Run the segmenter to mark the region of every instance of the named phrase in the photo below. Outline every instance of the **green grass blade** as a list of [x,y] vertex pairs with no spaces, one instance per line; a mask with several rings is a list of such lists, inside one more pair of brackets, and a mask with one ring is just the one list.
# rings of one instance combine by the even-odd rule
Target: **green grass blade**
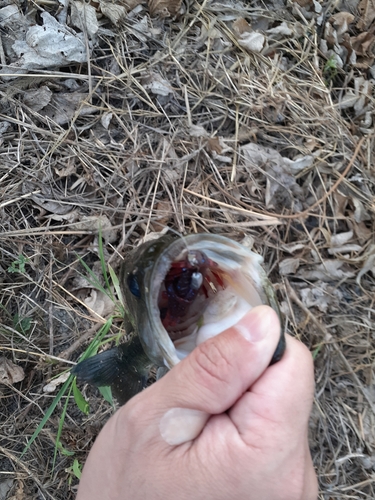
[[100,329],[86,350],[81,356],[79,360],[79,362],[80,362],[94,355],[97,351],[101,344],[101,341],[103,337],[107,334],[110,329],[112,325],[113,319],[112,315]]
[[107,290],[103,287],[93,271],[90,268],[78,254],[76,254],[76,256],[80,263],[84,268],[89,276],[84,276],[83,274],[79,273],[82,277],[88,281],[93,287],[112,298],[109,294]]
[[59,420],[59,424],[56,438],[54,454],[52,468],[52,472],[54,469],[59,445],[61,438],[62,430],[65,419],[70,396],[72,391],[73,384],[71,383],[69,390],[63,409],[62,413]]
[[76,478],[80,480],[82,472],[82,467],[77,459],[74,459],[74,460],[72,468],[73,472],[76,477]]
[[50,406],[47,410],[43,418],[34,432],[26,446],[22,452],[21,457],[25,454],[30,447],[38,436],[41,431],[51,416],[56,407],[65,393],[68,389],[72,382],[73,376],[71,375],[64,384]]
[[115,408],[115,406],[113,400],[111,388],[108,386],[101,386],[103,387],[99,387],[99,390],[105,400],[114,408]]
[[121,316],[124,316],[125,312],[124,305],[123,306],[124,302],[125,304],[121,289],[118,277],[117,276],[113,269],[109,264],[108,267],[109,272],[113,285],[114,288],[119,301],[120,311]]
[[100,225],[99,227],[98,243],[99,247],[99,257],[101,265],[103,275],[107,289],[110,295],[109,295],[114,301],[113,293],[112,295],[108,277],[107,268],[105,260],[103,244],[102,231],[102,229]]
[[88,403],[83,396],[81,392],[78,388],[76,382],[76,378],[74,378],[72,385],[74,399],[78,407],[83,413],[87,415],[89,412],[89,405]]
[[[74,377],[71,374],[69,377],[53,400],[50,406],[47,410],[43,418],[34,432],[29,441],[22,452],[21,457],[25,454],[38,436],[41,431],[51,416],[56,407],[70,386],[70,392],[72,389],[72,385]],[[82,355],[80,359],[81,361],[93,355],[97,350],[100,345],[101,340],[108,332],[111,327],[113,318],[111,316],[107,321],[101,328],[98,332],[95,337],[86,350]],[[57,439],[57,444],[59,441]],[[69,401],[69,398],[66,400]]]
[[317,357],[320,350],[321,350],[322,344],[319,344],[315,349],[312,354],[312,355],[314,362]]

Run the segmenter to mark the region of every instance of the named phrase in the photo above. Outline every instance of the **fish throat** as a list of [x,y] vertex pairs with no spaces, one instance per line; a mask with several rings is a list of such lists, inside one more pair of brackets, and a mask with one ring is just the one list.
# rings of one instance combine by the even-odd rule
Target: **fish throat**
[[184,258],[173,262],[160,288],[158,303],[160,314],[160,318],[171,339],[174,341],[191,334],[199,323],[204,310],[213,296],[226,288],[218,264],[207,257],[204,252],[191,250],[187,252]]
[[160,278],[156,287],[156,307],[161,325],[173,343],[176,357],[181,360],[185,357],[199,344],[229,328],[235,324],[249,311],[257,305],[261,305],[264,301],[259,292],[260,288],[253,280],[254,270],[250,266],[258,265],[257,258],[247,254],[239,257],[229,249],[219,245],[207,245],[203,248],[186,248],[182,250],[177,248],[172,250],[157,274]]

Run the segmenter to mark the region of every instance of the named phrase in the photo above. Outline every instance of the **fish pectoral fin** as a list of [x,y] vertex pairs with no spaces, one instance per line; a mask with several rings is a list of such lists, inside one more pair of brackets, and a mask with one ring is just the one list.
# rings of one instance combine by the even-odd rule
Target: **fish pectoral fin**
[[110,385],[120,376],[121,368],[120,364],[121,360],[119,353],[118,348],[116,347],[87,359],[77,364],[71,371],[72,374],[76,376],[80,380],[86,382],[97,387]]
[[134,337],[131,341],[96,355],[77,364],[71,371],[72,375],[76,376],[78,380],[85,382],[97,387],[110,386],[113,394],[121,405],[126,403],[129,399],[146,387],[149,374],[152,364],[145,354],[138,338]]

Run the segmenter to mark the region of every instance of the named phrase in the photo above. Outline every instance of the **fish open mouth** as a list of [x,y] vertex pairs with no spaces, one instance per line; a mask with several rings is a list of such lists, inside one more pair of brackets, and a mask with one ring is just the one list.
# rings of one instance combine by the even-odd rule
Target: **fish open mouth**
[[162,326],[167,332],[174,345],[178,358],[182,359],[192,351],[198,344],[236,324],[244,315],[254,307],[268,302],[263,286],[265,275],[260,263],[262,258],[241,246],[242,252],[238,253],[238,248],[233,249],[221,243],[209,244],[199,241],[199,243],[191,245],[173,256],[169,256],[168,266],[164,265],[163,274],[159,280],[158,290],[156,294],[157,308]]
[[[216,234],[194,234],[178,239],[167,237],[161,238],[156,243],[150,242],[132,252],[121,270],[121,284],[127,307],[126,326],[133,334],[126,342],[83,361],[73,368],[72,373],[80,379],[98,387],[110,385],[119,402],[123,404],[146,386],[151,366],[159,366],[158,376],[174,366],[191,352],[197,345],[229,328],[238,322],[253,307],[263,304],[269,305],[280,314],[275,294],[262,266],[263,258],[236,242]],[[285,347],[285,337],[282,325],[278,345],[271,360],[273,364],[282,357]]]

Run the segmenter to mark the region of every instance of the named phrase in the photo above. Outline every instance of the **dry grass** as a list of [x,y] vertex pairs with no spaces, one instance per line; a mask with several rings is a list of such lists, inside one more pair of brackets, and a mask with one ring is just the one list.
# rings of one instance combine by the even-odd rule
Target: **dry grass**
[[[105,257],[116,270],[126,250],[149,232],[169,226],[181,233],[216,231],[238,240],[251,235],[256,251],[262,254],[288,320],[288,330],[307,344],[316,356],[316,398],[311,421],[310,443],[321,486],[320,499],[375,499],[375,436],[373,275],[368,271],[356,279],[365,264],[370,271],[374,250],[374,133],[361,131],[360,118],[338,106],[343,89],[353,84],[342,75],[332,82],[337,88],[328,88],[323,76],[325,61],[318,50],[319,37],[312,27],[302,26],[287,9],[281,17],[259,8],[243,7],[242,16],[271,18],[276,23],[287,18],[300,34],[273,40],[267,54],[249,53],[240,46],[231,22],[222,15],[242,15],[235,9],[204,2],[200,5],[192,2],[187,12],[177,21],[147,19],[148,29],[140,34],[136,27],[142,16],[128,21],[111,37],[103,34],[90,62],[90,73],[84,65],[24,78],[5,83],[0,91],[2,112],[0,118],[11,125],[0,138],[0,318],[0,351],[25,369],[26,377],[21,384],[0,387],[0,466],[2,478],[14,478],[13,498],[72,499],[76,482],[70,470],[73,458],[59,454],[54,472],[51,467],[59,410],[52,418],[26,456],[19,455],[54,396],[43,393],[42,387],[81,353],[79,337],[90,338],[104,321],[87,308],[75,292],[74,281],[80,268],[77,253],[91,268],[99,261],[96,224],[82,225],[85,216],[107,217],[115,236],[106,240]],[[92,410],[87,418],[71,402],[62,436],[63,445],[83,463],[95,437],[112,410],[92,389],[86,388]],[[67,77],[74,79],[84,97],[69,123],[58,125],[52,117],[31,109],[23,102],[26,91],[46,85],[56,93],[63,92]],[[286,158],[313,155],[313,163],[296,174],[290,189],[266,166],[247,159],[243,146],[251,142],[277,151]],[[350,243],[358,246],[354,250],[332,253],[332,235],[353,231]],[[287,258],[300,259],[293,273],[280,273],[280,264]],[[167,96],[153,93],[150,84],[161,78],[170,90]],[[7,272],[20,255],[27,257],[23,272]],[[310,289],[320,292],[321,302],[313,304],[305,298]],[[341,273],[327,270],[327,261],[342,261]],[[266,203],[269,186],[279,186],[271,202]],[[115,335],[122,329],[120,322],[115,324],[110,335]],[[321,276],[310,274],[320,269]]]

